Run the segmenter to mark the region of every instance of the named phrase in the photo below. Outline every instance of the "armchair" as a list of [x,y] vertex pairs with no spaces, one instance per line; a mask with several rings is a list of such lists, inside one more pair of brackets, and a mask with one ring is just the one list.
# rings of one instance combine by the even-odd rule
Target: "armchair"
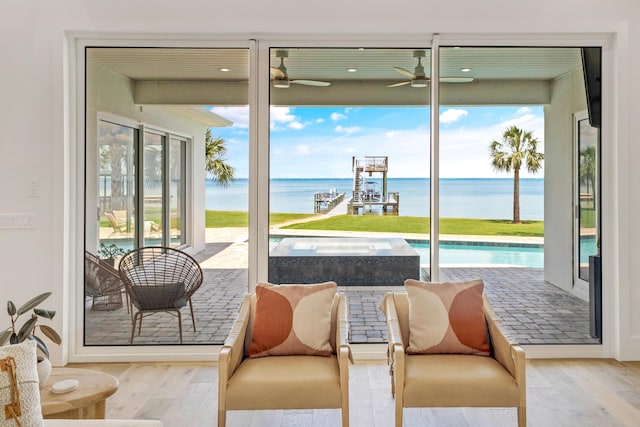
[[395,398],[395,426],[401,427],[403,422],[403,409],[411,407],[517,407],[518,427],[526,426],[525,354],[522,348],[504,335],[486,296],[482,297],[491,351],[490,357],[465,354],[408,354],[406,350],[409,340],[409,299],[407,293],[387,293],[381,305],[387,320],[389,341],[388,358],[390,369],[392,394]]
[[256,310],[256,294],[247,295],[241,304],[237,318],[219,354],[218,426],[222,427],[226,425],[226,410],[244,410],[330,408],[342,408],[342,427],[349,427],[349,385],[348,365],[351,359],[351,352],[348,340],[348,321],[346,297],[341,293],[336,293],[332,305],[330,341],[333,353],[329,356],[301,355],[253,357],[248,356]]

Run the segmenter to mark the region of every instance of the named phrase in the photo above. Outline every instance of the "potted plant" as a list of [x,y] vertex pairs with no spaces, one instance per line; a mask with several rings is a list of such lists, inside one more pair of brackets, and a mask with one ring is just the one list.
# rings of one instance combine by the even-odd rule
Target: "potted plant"
[[112,266],[115,266],[115,261],[116,257],[124,255],[128,252],[127,251],[113,243],[107,246],[102,242],[98,251],[99,257]]
[[[61,338],[57,332],[52,328],[46,325],[38,324],[39,318],[45,318],[51,320],[55,315],[55,310],[49,310],[37,308],[40,304],[50,296],[52,292],[46,292],[33,298],[18,308],[15,305],[12,301],[7,301],[7,311],[11,320],[11,325],[0,334],[0,345],[11,344],[17,344],[29,339],[35,341],[40,354],[38,357],[38,372],[41,385],[46,381],[51,371],[51,365],[49,359],[49,351],[46,344],[40,337],[35,334],[37,328],[39,328],[40,332],[55,344],[61,344]],[[20,326],[17,323],[20,316],[31,310],[33,310],[31,317]]]

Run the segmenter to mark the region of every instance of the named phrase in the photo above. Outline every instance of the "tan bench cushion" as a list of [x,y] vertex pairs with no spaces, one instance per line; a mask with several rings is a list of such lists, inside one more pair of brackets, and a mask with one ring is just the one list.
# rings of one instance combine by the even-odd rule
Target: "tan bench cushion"
[[238,368],[230,379],[226,393],[226,410],[253,409],[294,409],[317,408],[337,408],[341,406],[338,364],[334,355],[328,357],[318,356],[275,356],[245,359]]
[[518,391],[514,378],[493,358],[471,355],[414,355],[405,358],[405,374],[404,407],[507,407],[518,406],[519,399]]

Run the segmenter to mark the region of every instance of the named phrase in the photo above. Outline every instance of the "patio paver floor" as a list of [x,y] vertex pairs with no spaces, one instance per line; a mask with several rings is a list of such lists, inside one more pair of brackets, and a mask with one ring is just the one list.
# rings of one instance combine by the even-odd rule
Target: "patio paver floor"
[[[455,281],[482,278],[496,314],[501,318],[505,329],[514,339],[522,344],[589,344],[599,342],[589,335],[589,310],[588,303],[544,281],[542,269],[525,268],[465,267],[441,268],[441,281]],[[182,310],[184,344],[222,344],[236,316],[237,310],[243,297],[247,291],[247,268],[216,268],[215,256],[224,257],[226,251],[233,250],[232,243],[213,242],[207,244],[206,249],[194,257],[203,265],[204,277],[203,286],[193,295],[193,301],[197,331],[193,331],[188,306]],[[386,342],[387,336],[384,316],[378,307],[385,292],[403,290],[402,286],[344,286],[339,288],[347,294],[350,307],[350,340],[353,344]],[[127,311],[126,305],[119,309],[111,311],[93,311],[87,303],[85,311],[85,345],[129,345],[131,330],[131,316]],[[134,337],[134,345],[179,345],[178,325],[175,317],[161,313],[143,319],[142,333]]]

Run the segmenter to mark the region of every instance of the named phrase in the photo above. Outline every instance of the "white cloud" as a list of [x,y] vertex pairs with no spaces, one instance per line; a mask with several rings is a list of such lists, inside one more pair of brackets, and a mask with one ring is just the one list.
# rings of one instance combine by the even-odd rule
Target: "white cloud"
[[291,107],[270,107],[270,118],[272,122],[280,123],[287,122],[291,122],[295,120],[296,116],[291,113]]
[[534,136],[539,137],[543,134],[544,128],[538,133],[535,128],[531,128],[537,125],[535,123],[538,118],[533,114],[526,114],[519,117],[504,121],[495,126],[503,130],[501,132],[503,133],[505,129],[512,126],[516,126],[524,130],[529,131],[534,131]]
[[288,127],[292,129],[299,130],[304,128],[305,126],[304,124],[297,121],[293,121],[288,124]]
[[323,123],[324,121],[324,119],[322,118],[317,118],[315,121],[315,123]]
[[526,114],[531,112],[531,109],[527,107],[522,107],[517,110],[516,114],[521,115]]
[[346,115],[339,113],[335,112],[330,115],[331,120],[336,121],[344,119],[348,118],[347,117]]
[[361,128],[357,126],[349,127],[345,127],[338,125],[335,129],[336,132],[342,133],[351,134],[360,130],[361,130]]
[[211,108],[212,112],[221,116],[226,119],[232,121],[234,127],[249,128],[249,106],[243,106],[241,107],[215,107]]
[[465,116],[469,113],[465,110],[459,109],[449,109],[440,114],[440,122],[444,124],[450,124],[456,121]]
[[270,107],[270,129],[274,131],[283,130],[282,125],[286,125],[290,127],[290,124],[297,121],[297,116],[291,113],[291,107]]
[[[513,125],[532,132],[539,141],[538,151],[544,152],[544,117],[531,114],[527,114],[521,117],[507,120],[500,123],[477,127],[446,129],[440,131],[440,169],[441,177],[446,178],[481,177],[512,177],[510,173],[494,171],[490,164],[489,149],[490,142],[494,140],[502,140],[502,136],[506,128]],[[521,171],[521,177],[534,177],[539,178],[544,176],[543,170],[531,175],[524,167]]]

